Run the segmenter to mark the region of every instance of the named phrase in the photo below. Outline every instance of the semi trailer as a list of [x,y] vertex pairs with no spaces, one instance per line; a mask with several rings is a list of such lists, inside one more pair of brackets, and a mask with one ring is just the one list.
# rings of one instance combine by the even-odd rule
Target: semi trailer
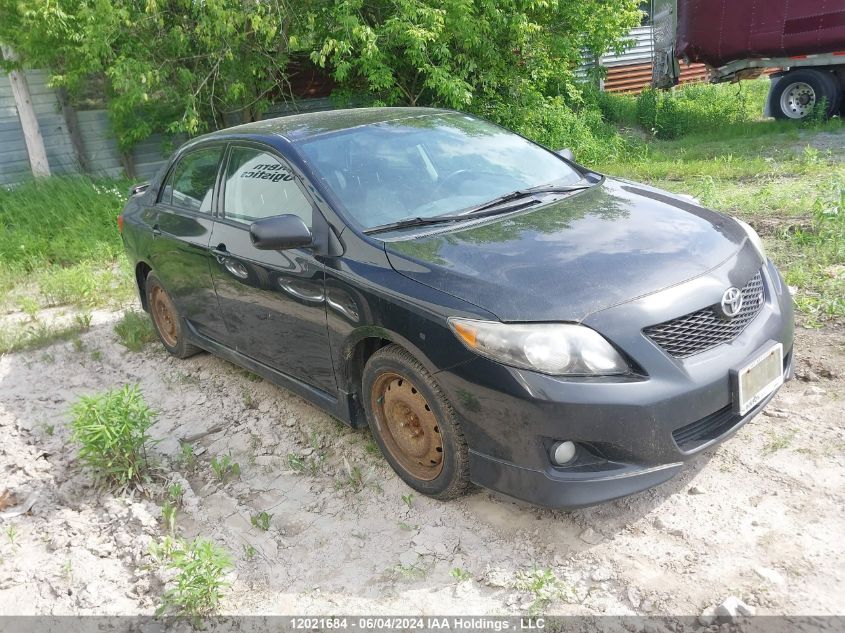
[[845,90],[845,0],[661,0],[653,0],[652,11],[654,42],[653,85],[659,89],[677,85],[680,74],[680,63],[704,63],[710,68],[712,82],[733,82],[769,74],[771,81],[765,113],[776,118],[801,120],[818,111],[829,117],[841,112]]

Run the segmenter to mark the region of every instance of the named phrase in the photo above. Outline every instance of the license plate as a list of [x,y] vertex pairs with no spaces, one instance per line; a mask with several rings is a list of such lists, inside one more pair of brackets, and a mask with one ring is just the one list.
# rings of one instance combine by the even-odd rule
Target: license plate
[[783,382],[783,346],[777,343],[747,365],[736,372],[736,397],[735,407],[740,415],[744,415],[779,387]]

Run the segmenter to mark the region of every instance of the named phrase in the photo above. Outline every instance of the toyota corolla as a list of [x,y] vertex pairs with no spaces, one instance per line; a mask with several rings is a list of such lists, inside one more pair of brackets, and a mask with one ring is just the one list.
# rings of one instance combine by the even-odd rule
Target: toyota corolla
[[188,141],[150,183],[135,187],[118,222],[141,296],[165,349],[182,359],[203,349],[238,364],[294,392],[353,427],[369,427],[390,466],[412,489],[439,499],[455,498],[476,484],[544,506],[575,507],[609,500],[657,485],[678,473],[686,460],[725,439],[758,414],[792,372],[793,318],[791,296],[754,230],[743,222],[702,207],[693,201],[648,186],[609,178],[575,163],[567,151],[555,152],[479,118],[458,112],[415,108],[341,110],[297,115],[230,128]]

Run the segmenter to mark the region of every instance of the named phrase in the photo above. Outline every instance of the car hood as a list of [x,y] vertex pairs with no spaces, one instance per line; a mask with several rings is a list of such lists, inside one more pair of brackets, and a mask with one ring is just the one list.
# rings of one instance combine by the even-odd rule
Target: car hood
[[729,218],[671,194],[643,185],[607,179],[589,189],[539,207],[508,215],[485,218],[459,228],[437,226],[414,238],[385,239],[386,255],[397,272],[423,284],[463,299],[496,315],[501,321],[580,321],[589,314],[673,286],[706,273],[737,253],[747,237],[743,229]]

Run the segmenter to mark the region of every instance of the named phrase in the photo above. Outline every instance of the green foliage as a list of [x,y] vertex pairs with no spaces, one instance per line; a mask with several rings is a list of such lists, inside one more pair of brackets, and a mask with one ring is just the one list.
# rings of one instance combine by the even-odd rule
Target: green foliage
[[110,181],[98,181],[80,177],[54,177],[25,183],[13,189],[0,188],[0,264],[29,272],[52,266],[66,266],[80,262],[111,260],[123,251],[115,221],[126,199],[123,183]]
[[0,353],[18,352],[42,348],[63,341],[75,339],[85,328],[76,323],[64,326],[48,325],[37,320],[36,321],[18,326],[8,326],[0,330]]
[[268,531],[270,527],[270,521],[273,515],[269,514],[265,511],[263,511],[256,514],[252,515],[250,519],[253,526],[263,531]]
[[108,106],[121,146],[125,148],[157,131],[196,133],[221,124],[225,113],[243,109],[248,119],[267,102],[267,96],[284,86],[288,54],[308,31],[307,11],[311,3],[305,0],[291,6],[284,0],[243,3],[239,0],[217,0],[209,3],[180,0],[136,2],[125,0],[0,0],[0,39],[15,48],[27,65],[51,68],[54,82],[76,93],[93,77],[104,79],[109,98]]
[[146,404],[138,386],[127,385],[122,388],[107,391],[98,395],[83,397],[73,406],[71,426],[73,440],[80,445],[79,460],[92,470],[96,477],[115,487],[121,488],[146,480],[148,467],[145,449],[151,440],[148,431],[154,422],[155,415]]
[[146,344],[155,341],[157,337],[150,318],[147,314],[136,311],[126,311],[120,321],[114,326],[114,330],[123,345],[131,351],[138,352],[142,350]]
[[618,49],[623,35],[641,19],[636,0],[545,0],[537,3],[518,0],[410,0],[378,1],[346,0],[339,2],[323,2],[314,12],[314,41],[320,44],[311,54],[312,60],[331,69],[336,79],[344,85],[361,85],[378,103],[415,105],[432,104],[464,109],[479,99],[507,100],[529,94],[560,95],[577,100],[573,69],[579,62],[584,47],[599,55],[611,48]]
[[224,576],[233,566],[230,555],[226,550],[205,539],[199,538],[189,541],[178,539],[168,536],[150,547],[150,554],[156,564],[174,573],[160,605],[156,611],[156,615],[170,613],[195,619],[212,613],[216,610],[223,595],[223,590],[229,585],[224,580]]
[[214,474],[218,481],[224,482],[231,477],[236,477],[240,475],[240,468],[239,464],[233,461],[231,455],[227,454],[219,458],[214,456],[210,461],[210,465]]
[[660,139],[674,139],[693,133],[719,130],[749,123],[761,115],[763,102],[768,90],[768,81],[764,79],[757,81],[748,81],[737,84],[691,84],[680,87],[670,92],[647,89],[637,96],[602,93],[591,93],[589,98],[597,104],[607,121],[629,125],[636,124]]
[[619,135],[615,128],[603,120],[601,110],[593,104],[584,103],[576,110],[568,107],[560,97],[549,98],[536,96],[522,102],[510,101],[490,101],[478,106],[477,112],[487,118],[551,149],[571,148],[579,162],[589,164],[601,161],[621,159],[636,151],[636,143]]

